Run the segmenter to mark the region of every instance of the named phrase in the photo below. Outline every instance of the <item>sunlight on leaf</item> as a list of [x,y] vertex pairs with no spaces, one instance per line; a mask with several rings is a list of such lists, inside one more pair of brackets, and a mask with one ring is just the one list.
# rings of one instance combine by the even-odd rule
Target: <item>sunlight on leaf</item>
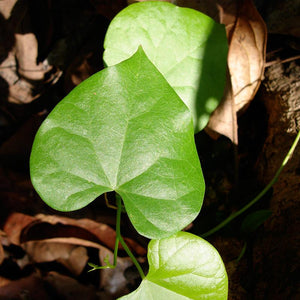
[[193,114],[195,133],[204,128],[209,118],[210,113],[216,108],[222,96],[225,83],[227,48],[227,41],[224,26],[215,22],[209,17],[195,10],[176,6],[166,2],[143,2],[130,5],[116,16],[111,23],[106,34],[104,45],[104,60],[107,65],[114,65],[130,57],[137,49],[141,45],[149,58],[162,74],[189,108]]
[[148,248],[149,272],[137,290],[128,295],[121,298],[123,300],[132,300],[139,299],[148,300],[153,299],[157,300],[172,299],[180,300],[189,299],[226,300],[228,291],[228,281],[226,271],[224,265],[220,256],[214,247],[201,238],[192,234],[185,232],[180,232],[175,235],[161,240],[152,240],[149,244]]
[[33,145],[30,163],[31,176],[34,187],[45,202],[56,210],[67,211],[79,209],[87,205],[100,195],[106,192],[115,190],[122,198],[127,212],[131,221],[139,233],[150,238],[159,238],[168,236],[182,229],[195,219],[201,208],[204,191],[204,181],[194,141],[192,119],[188,109],[140,48],[131,58],[113,67],[109,67],[94,75],[75,88],[71,93],[60,102],[43,123],[37,134]]

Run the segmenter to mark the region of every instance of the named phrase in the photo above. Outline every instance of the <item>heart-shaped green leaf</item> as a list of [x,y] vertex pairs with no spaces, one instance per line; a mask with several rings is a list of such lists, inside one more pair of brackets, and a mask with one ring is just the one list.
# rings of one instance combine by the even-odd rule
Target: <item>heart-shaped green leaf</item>
[[130,57],[137,49],[141,45],[149,58],[162,74],[189,108],[193,115],[195,132],[201,131],[207,123],[210,114],[216,107],[222,97],[225,84],[227,55],[228,47],[224,26],[217,23],[207,16],[193,9],[178,7],[166,2],[155,1],[157,2],[143,2],[130,5],[118,14],[111,23],[106,34],[104,45],[104,60],[107,65],[114,65]]
[[175,235],[164,239],[150,241],[148,248],[148,259],[150,268],[148,273],[137,290],[128,295],[121,298],[123,300],[133,300],[137,299],[150,300],[163,300],[167,299],[178,300],[196,299],[215,300],[222,300],[227,299],[228,289],[228,281],[226,271],[220,256],[213,246],[201,238],[192,234],[185,232],[180,232]]
[[197,152],[195,147],[191,115],[188,109],[140,48],[131,58],[115,66],[107,68],[89,78],[78,86],[54,108],[42,125],[37,134],[33,146],[30,163],[32,183],[42,198],[48,205],[58,210],[67,211],[79,209],[87,205],[104,192],[115,191],[123,198],[126,210],[133,224],[139,233],[150,238],[159,238],[169,236],[187,226],[197,215],[201,208],[204,191],[204,182]]

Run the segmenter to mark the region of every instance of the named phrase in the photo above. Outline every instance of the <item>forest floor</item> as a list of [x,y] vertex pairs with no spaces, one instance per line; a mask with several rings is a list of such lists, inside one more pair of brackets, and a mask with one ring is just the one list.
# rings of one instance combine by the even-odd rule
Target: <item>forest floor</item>
[[[52,210],[38,196],[31,183],[29,172],[29,157],[35,133],[52,108],[75,86],[103,67],[101,46],[110,21],[115,14],[127,5],[126,1],[30,1],[8,1],[0,8],[0,96],[0,299],[112,299],[128,293],[137,287],[140,281],[138,273],[126,253],[120,250],[117,269],[89,272],[88,262],[102,264],[106,256],[113,257],[115,234],[115,210],[106,206],[104,197],[100,196],[92,203],[80,211],[62,213]],[[273,15],[280,14],[276,0],[270,7],[260,4],[258,8],[268,26],[268,39],[266,51],[266,62],[261,85],[252,100],[238,117],[238,146],[233,143],[231,137],[221,136],[216,140],[206,131],[199,132],[195,138],[206,183],[206,194],[200,215],[187,230],[200,236],[254,198],[274,176],[290,147],[299,128],[300,120],[299,52],[300,48],[299,28],[290,21],[284,23],[284,16],[289,14],[294,4],[290,1],[290,7],[283,7],[278,23],[274,25]],[[220,231],[207,238],[218,250],[225,264],[229,279],[229,299],[299,299],[299,238],[300,152],[298,147],[289,163],[274,186],[255,206]],[[146,271],[147,239],[139,236],[124,214],[122,218],[122,234]],[[240,228],[246,215],[259,210],[268,210],[272,215],[253,232],[244,235]]]

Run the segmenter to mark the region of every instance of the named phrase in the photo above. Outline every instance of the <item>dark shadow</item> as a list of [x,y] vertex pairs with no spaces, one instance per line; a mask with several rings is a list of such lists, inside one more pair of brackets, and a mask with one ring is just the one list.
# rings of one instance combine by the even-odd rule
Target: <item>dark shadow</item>
[[0,146],[13,131],[11,127],[11,121],[12,123],[11,117],[9,113],[6,108],[6,105],[9,93],[9,87],[7,81],[5,80],[0,76]]
[[[18,0],[13,8],[9,19],[7,21],[0,13],[0,62],[5,60],[15,43],[14,33],[32,33],[36,36],[38,43],[38,51],[37,64],[47,58],[53,69],[46,73],[44,80],[37,82],[28,81],[31,90],[27,91],[26,78],[21,78],[25,84],[25,90],[23,90],[23,83],[15,80],[7,83],[5,79],[9,74],[0,79],[0,106],[1,112],[0,144],[7,139],[31,116],[42,111],[46,115],[65,96],[74,85],[69,84],[71,76],[76,75],[77,70],[81,71],[79,67],[88,65],[89,76],[103,68],[102,59],[102,46],[105,33],[109,23],[108,19],[96,12],[94,8],[89,1],[81,0],[65,0],[59,1],[37,0],[30,1]],[[20,92],[22,97],[28,95],[35,100],[27,104],[21,104],[9,103],[9,86],[13,86],[14,98]],[[60,70],[63,72],[58,82],[55,76]],[[78,78],[83,78],[82,74],[78,74]],[[0,72],[1,77],[1,71],[5,72],[4,67]]]
[[220,30],[220,24],[216,23],[215,22],[208,37],[202,59],[202,66],[201,73],[197,89],[196,100],[197,98],[195,109],[198,121],[198,125],[196,125],[195,133],[202,129],[207,122],[211,114],[218,104],[218,98],[220,101],[223,95],[226,81],[226,67],[227,63],[225,58],[227,57],[227,47],[223,45],[227,45],[227,41],[224,26],[224,31]]
[[[0,105],[3,105],[7,100],[9,93],[9,88],[8,84],[6,80],[0,76]],[[1,127],[1,123],[0,125]]]
[[4,17],[0,11],[0,64],[6,59],[9,52],[13,47],[15,42],[13,31],[11,26],[9,22]]

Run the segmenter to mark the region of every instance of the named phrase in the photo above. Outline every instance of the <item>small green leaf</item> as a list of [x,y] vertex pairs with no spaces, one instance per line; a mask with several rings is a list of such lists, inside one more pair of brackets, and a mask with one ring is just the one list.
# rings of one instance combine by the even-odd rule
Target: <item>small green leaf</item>
[[258,210],[246,216],[241,226],[241,232],[244,234],[249,234],[257,230],[259,226],[261,226],[272,214],[273,213],[269,210]]
[[104,61],[108,66],[116,64],[130,57],[137,49],[141,45],[149,58],[162,74],[193,113],[195,133],[199,131],[205,127],[211,113],[216,107],[222,97],[225,84],[227,54],[228,48],[225,30],[224,26],[217,23],[207,16],[193,9],[178,7],[166,2],[155,1],[157,2],[143,2],[130,5],[118,14],[111,23],[106,34],[104,45]]
[[121,298],[123,300],[133,300],[137,299],[150,300],[162,300],[169,299],[175,300],[194,299],[217,300],[223,300],[227,299],[228,289],[228,281],[225,268],[221,258],[215,248],[206,241],[199,237],[186,232],[180,232],[171,237],[159,240],[154,240],[150,241],[148,248],[149,273],[144,279],[138,289],[128,295]]
[[169,236],[187,226],[199,213],[202,203],[204,191],[204,181],[195,145],[191,115],[188,109],[140,48],[131,58],[115,66],[107,68],[89,78],[78,86],[54,108],[42,125],[37,134],[33,145],[30,162],[32,183],[43,200],[54,209],[67,211],[79,209],[87,205],[104,192],[115,191],[122,197],[127,212],[131,221],[139,233],[150,238],[159,238]]

